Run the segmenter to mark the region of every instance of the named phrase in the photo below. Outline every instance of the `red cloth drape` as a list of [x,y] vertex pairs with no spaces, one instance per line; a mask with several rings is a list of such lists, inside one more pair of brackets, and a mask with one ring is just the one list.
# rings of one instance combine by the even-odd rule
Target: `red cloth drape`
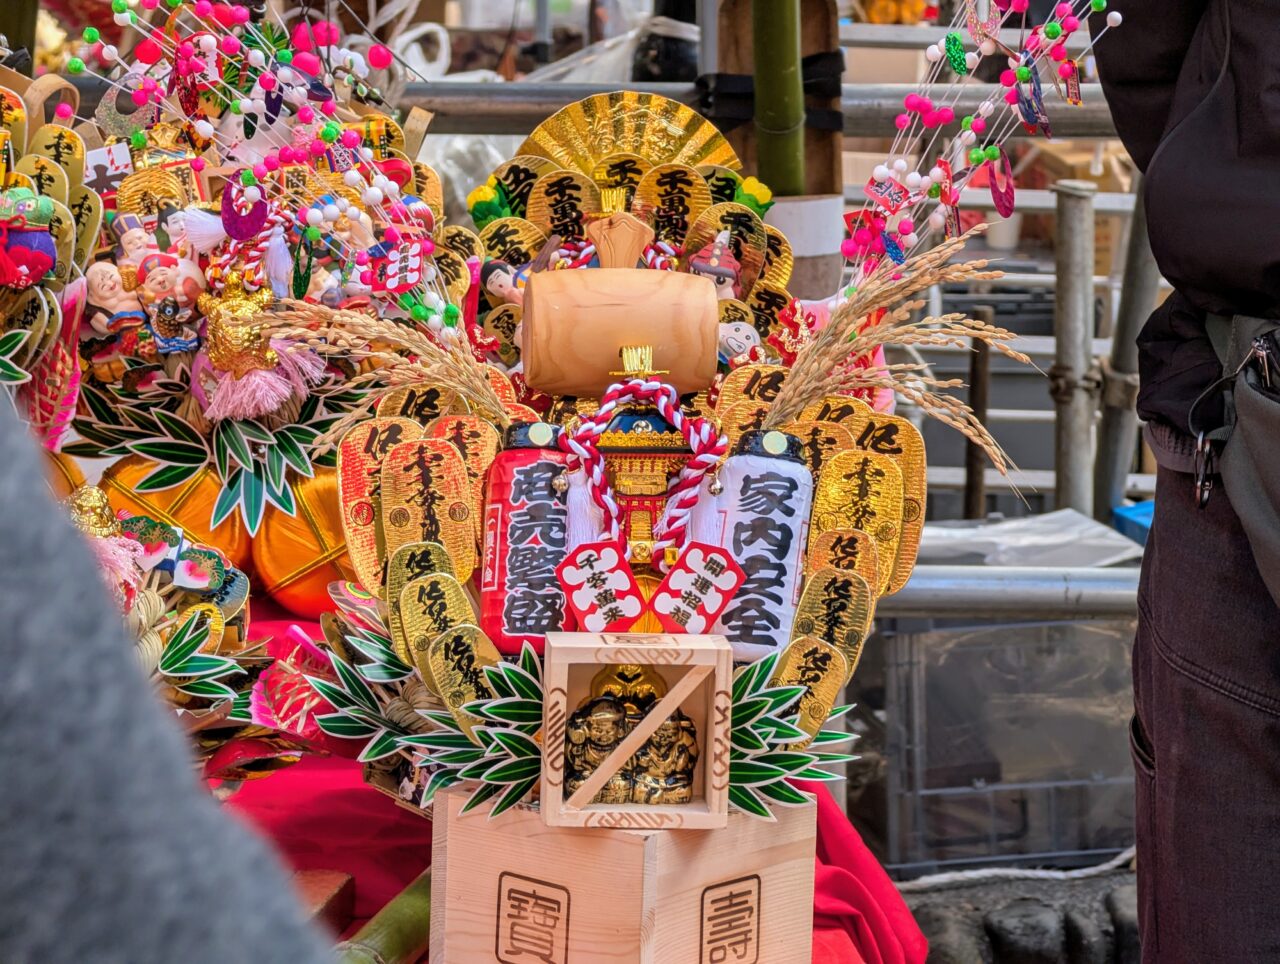
[[[266,778],[245,784],[229,801],[229,806],[271,840],[294,869],[328,869],[350,874],[356,882],[356,917],[369,918],[430,864],[431,824],[362,782],[360,765],[348,759],[310,758]],[[928,946],[899,893],[824,786],[818,784],[803,784],[818,797],[813,954],[814,964],[923,964]],[[255,635],[282,633],[287,623],[256,623]],[[303,626],[318,637],[318,626]]]

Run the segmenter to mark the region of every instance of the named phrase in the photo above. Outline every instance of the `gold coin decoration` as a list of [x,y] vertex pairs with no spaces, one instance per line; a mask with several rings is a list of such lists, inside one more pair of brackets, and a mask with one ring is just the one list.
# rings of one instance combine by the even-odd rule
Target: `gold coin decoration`
[[551,158],[561,167],[590,175],[600,160],[615,154],[634,154],[653,163],[678,163],[696,167],[700,165],[721,165],[734,170],[742,166],[734,150],[716,127],[688,106],[660,95],[633,91],[617,91],[593,96],[566,106],[537,126],[519,149],[519,155],[536,155]]
[[471,506],[469,481],[462,457],[452,443],[438,438],[422,438],[393,447],[384,459],[381,468],[382,503],[381,516],[386,555],[391,556],[400,546],[413,542],[438,542],[447,548],[457,578],[464,582],[469,579],[476,564],[476,516]]
[[223,612],[214,604],[207,601],[190,606],[177,616],[176,625],[181,626],[188,619],[198,614],[203,617],[208,626],[209,632],[208,637],[204,644],[200,647],[199,652],[206,654],[215,654],[219,653],[224,637],[226,621]]
[[825,463],[817,481],[811,520],[810,538],[834,529],[861,529],[876,539],[881,560],[896,560],[903,533],[903,491],[902,474],[894,457],[856,449],[835,454]]
[[376,414],[380,417],[398,417],[411,419],[423,426],[431,420],[449,409],[455,398],[454,393],[448,390],[432,386],[416,385],[399,388],[387,393],[379,399],[376,408]]
[[729,453],[735,451],[738,441],[745,432],[760,429],[768,410],[767,404],[749,399],[743,399],[725,408],[717,407],[716,414],[720,421],[721,431],[727,436]]
[[875,608],[875,599],[866,581],[857,573],[830,567],[824,567],[809,575],[793,621],[792,640],[812,636],[838,649],[848,662],[847,675],[842,683],[856,670],[864,641],[870,630]]
[[411,665],[413,660],[400,613],[401,594],[408,583],[439,573],[454,576],[452,563],[445,548],[440,543],[414,542],[400,546],[388,559],[385,593],[388,609],[388,625],[391,632],[393,649],[403,662]]
[[507,375],[490,365],[485,365],[485,374],[501,403],[509,410],[511,406],[517,404],[517,398],[514,386]]
[[703,212],[694,222],[685,240],[680,269],[687,271],[690,261],[695,257],[723,231],[728,231],[731,249],[740,264],[739,289],[743,298],[748,297],[764,265],[766,238],[763,222],[754,211],[742,204],[727,202],[714,204]]
[[484,246],[486,255],[490,258],[504,261],[512,266],[521,266],[530,263],[547,241],[547,234],[525,218],[507,217],[493,220],[481,230],[479,236]]
[[43,338],[49,322],[49,306],[41,288],[30,288],[18,296],[17,303],[8,317],[3,320],[4,330],[26,329],[29,334],[13,357],[14,363],[23,366],[28,365],[32,360]]
[[854,440],[850,431],[841,424],[813,421],[795,421],[784,427],[783,431],[799,440],[801,444],[801,452],[811,472],[816,480],[826,461],[838,452],[852,449]]
[[720,325],[743,323],[754,327],[754,317],[745,303],[735,299],[722,299],[717,302],[718,314],[718,321]]
[[438,225],[444,214],[444,196],[442,180],[434,168],[424,162],[413,162],[414,178],[414,191],[430,208]]
[[406,145],[404,133],[400,125],[387,115],[379,113],[369,113],[356,120],[345,123],[344,128],[354,130],[361,135],[362,145],[373,150],[375,160],[384,160],[392,156],[394,152],[404,152]]
[[49,226],[50,233],[54,240],[57,258],[51,274],[43,283],[45,288],[51,291],[61,291],[63,287],[71,278],[71,267],[75,259],[75,251],[77,236],[77,225],[70,211],[64,203],[54,200]]
[[5,174],[4,187],[7,190],[20,187],[39,193],[33,180],[27,175],[12,169]]
[[515,342],[515,331],[521,321],[522,313],[520,308],[514,305],[502,305],[487,312],[482,326],[485,331],[496,339],[498,343],[497,356],[504,364],[510,366],[514,365],[520,360],[520,351]]
[[743,180],[736,170],[722,165],[704,165],[697,168],[698,172],[706,182],[714,204],[730,202],[734,201],[737,191]]
[[717,401],[717,409],[726,408],[743,400],[749,400],[760,403],[770,403],[776,397],[787,377],[788,369],[780,365],[756,364],[741,365],[726,375],[720,386]]
[[[772,687],[804,686],[806,691],[799,701],[796,725],[812,737],[816,736],[831,713],[846,681],[851,675],[847,658],[840,649],[815,636],[803,636],[791,641],[782,653],[769,684]],[[795,748],[802,748],[810,741],[806,740]]]
[[460,225],[447,225],[439,233],[438,238],[442,247],[452,251],[465,261],[473,257],[483,260],[486,252],[478,234]]
[[902,536],[887,590],[889,594],[896,593],[905,585],[914,567],[924,524],[927,468],[924,441],[918,429],[908,419],[875,411],[868,406],[864,410],[842,423],[853,434],[855,448],[892,458],[897,463],[903,482]]
[[327,644],[344,662],[351,663],[353,658],[346,642],[346,635],[354,630],[334,611],[326,610],[320,614],[320,623],[322,634]]
[[381,497],[381,468],[384,459],[397,444],[420,438],[424,428],[416,422],[404,417],[378,417],[358,425],[346,434],[338,446],[337,465],[343,529],[352,563],[361,584],[369,593],[377,593],[383,583],[383,556],[380,531]]
[[848,396],[831,395],[804,408],[799,419],[839,423],[858,417],[864,413],[872,411],[870,406],[864,400]]
[[789,241],[780,229],[770,224],[765,224],[766,240],[765,265],[760,280],[784,288],[790,280],[794,266],[794,254]]
[[520,218],[526,218],[530,193],[538,178],[559,169],[557,164],[549,158],[520,154],[503,163],[493,172],[492,177],[500,184],[513,215]]
[[28,153],[17,162],[15,171],[29,177],[37,193],[55,200],[65,205],[68,199],[70,186],[67,172],[47,157]]
[[19,95],[12,90],[0,87],[0,124],[10,135],[10,149],[22,150],[27,143],[27,114],[25,104]]
[[83,185],[84,176],[85,148],[84,142],[80,135],[71,129],[60,125],[47,124],[34,131],[27,153],[46,157],[66,172],[71,186]]
[[591,172],[592,179],[600,189],[615,188],[626,188],[634,191],[645,175],[649,172],[653,165],[651,161],[639,155],[630,153],[617,153],[602,159]]
[[570,171],[556,171],[539,177],[530,194],[526,218],[547,236],[558,235],[564,240],[579,240],[585,237],[585,229],[589,216],[601,212],[601,201],[599,188],[589,175]]
[[465,712],[462,707],[479,699],[492,699],[494,695],[484,675],[484,667],[499,665],[502,657],[487,635],[473,623],[458,625],[443,632],[431,642],[428,652],[428,659],[438,695],[467,735],[472,736],[475,727],[484,721]]
[[433,260],[441,282],[445,287],[449,300],[454,304],[462,304],[471,286],[470,268],[460,256],[450,249],[439,248],[434,252]]
[[752,313],[752,319],[763,344],[770,335],[779,331],[781,324],[780,320],[782,313],[791,303],[793,299],[790,293],[780,285],[761,278],[753,287],[746,302]]
[[868,534],[860,530],[846,529],[833,529],[819,534],[810,540],[805,561],[805,573],[812,573],[828,566],[843,570],[856,572],[864,578],[877,596],[882,595],[887,587],[892,571],[892,565],[881,566],[876,541]]
[[711,193],[704,179],[692,168],[686,165],[669,163],[659,165],[646,172],[636,187],[632,207],[633,213],[642,214],[654,229],[656,239],[675,245],[682,244],[694,222],[712,203]]
[[502,441],[498,431],[489,419],[470,415],[448,415],[439,417],[428,426],[425,434],[427,438],[442,439],[455,447],[461,456],[467,477],[470,494],[473,526],[478,526],[483,516],[484,487],[489,468],[501,447]]
[[86,266],[97,244],[103,221],[103,208],[101,199],[98,193],[81,185],[72,187],[68,207],[76,225],[76,236],[73,255],[75,264],[83,270]]
[[124,177],[120,182],[116,197],[117,208],[120,212],[136,214],[142,216],[156,216],[165,206],[184,207],[191,199],[180,178],[172,171],[156,166],[138,170]]

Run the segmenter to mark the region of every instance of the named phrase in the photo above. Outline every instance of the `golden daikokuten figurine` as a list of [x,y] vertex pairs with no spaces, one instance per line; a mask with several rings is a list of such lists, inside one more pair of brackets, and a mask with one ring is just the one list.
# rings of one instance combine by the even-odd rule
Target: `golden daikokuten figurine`
[[[570,715],[566,729],[566,791],[570,797],[621,743],[650,708],[667,692],[666,682],[651,668],[627,664],[607,666],[592,681],[591,695]],[[694,773],[699,753],[695,724],[679,710],[663,722],[631,759],[610,778],[592,802],[606,804],[640,803],[656,805],[689,803],[692,799]]]
[[277,353],[270,345],[270,338],[263,325],[250,323],[250,319],[270,305],[273,299],[271,290],[265,287],[252,293],[245,290],[240,273],[234,272],[229,275],[222,293],[203,293],[198,300],[199,308],[207,318],[206,350],[210,363],[218,370],[239,378],[254,370],[273,371],[280,362]]
[[73,522],[80,531],[92,536],[103,538],[120,534],[121,528],[105,492],[95,485],[85,484],[73,491],[66,501]]

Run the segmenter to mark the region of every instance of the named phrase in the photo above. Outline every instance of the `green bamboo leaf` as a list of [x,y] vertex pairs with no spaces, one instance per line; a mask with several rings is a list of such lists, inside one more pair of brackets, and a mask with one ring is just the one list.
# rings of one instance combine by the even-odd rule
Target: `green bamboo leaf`
[[364,748],[358,758],[359,762],[370,762],[387,757],[397,752],[396,735],[383,730],[378,732],[375,736]]
[[490,813],[489,819],[492,819],[524,800],[529,796],[538,782],[536,778],[512,784],[496,803]]
[[236,691],[227,685],[216,680],[197,680],[186,683],[179,684],[174,687],[181,692],[196,697],[221,700],[222,699],[233,699],[236,695]]
[[755,729],[769,734],[768,741],[777,744],[788,744],[809,739],[809,734],[797,726],[785,720],[781,720],[774,716],[768,715],[755,723]]
[[230,476],[222,476],[223,483],[211,515],[210,526],[216,528],[235,511],[240,502],[243,479],[245,473],[243,468],[236,467]]
[[276,487],[268,480],[265,489],[267,500],[282,512],[291,516],[295,515],[297,510],[294,492],[290,486],[286,484]]
[[276,446],[272,445],[266,452],[266,480],[269,488],[278,490],[284,486],[286,463],[283,455]]
[[432,731],[424,734],[414,734],[401,738],[401,745],[407,748],[442,751],[454,749],[466,749],[475,747],[475,743],[464,733]]
[[402,665],[398,668],[387,664],[371,663],[365,663],[356,667],[357,672],[368,682],[374,684],[389,684],[402,681],[412,676],[414,672],[411,668]]
[[23,384],[30,380],[32,375],[8,359],[0,358],[0,384],[17,385]]
[[446,711],[440,710],[433,710],[426,713],[425,718],[431,721],[441,728],[447,731],[460,733],[463,732],[460,725],[454,717]]
[[767,713],[771,708],[770,700],[760,697],[755,697],[733,702],[732,727],[736,729],[753,723]]
[[219,477],[225,479],[229,477],[231,467],[230,462],[231,456],[225,433],[219,430],[221,423],[215,427],[212,437],[213,458]]
[[243,674],[244,670],[233,660],[225,657],[205,655],[197,653],[189,657],[168,675],[216,678],[235,673]]
[[226,719],[233,722],[242,723],[252,723],[251,703],[251,690],[244,690],[236,695],[233,701],[233,706]]
[[170,635],[158,665],[160,672],[166,675],[175,675],[175,668],[183,663],[203,646],[208,641],[210,630],[207,614],[197,611],[188,616],[178,628]]
[[778,780],[788,775],[786,771],[776,767],[758,763],[750,759],[730,762],[730,786],[753,786]]
[[226,448],[230,455],[243,467],[251,470],[253,466],[253,461],[248,443],[238,423],[228,418],[217,423],[214,430],[215,445],[220,441]]
[[764,681],[768,680],[772,676],[778,657],[778,653],[772,653],[740,669],[735,676],[732,695],[733,701],[735,705],[763,686]]
[[813,740],[812,745],[817,746],[831,746],[846,742],[850,742],[858,739],[860,734],[852,733],[848,733],[837,730],[821,730]]
[[827,718],[827,723],[840,719],[845,716],[857,707],[857,703],[852,703],[833,708]]
[[515,691],[513,695],[541,703],[544,696],[540,680],[529,674],[519,666],[503,662],[499,667],[510,686]]
[[812,767],[792,775],[797,779],[813,781],[830,782],[845,779],[844,775]]
[[116,444],[122,440],[117,432],[118,426],[107,426],[97,422],[85,419],[74,419],[73,428],[83,439],[107,446]]
[[533,758],[521,758],[503,762],[488,771],[485,778],[488,782],[499,783],[512,783],[537,778],[541,773],[541,755]]
[[784,713],[789,706],[795,703],[807,692],[807,688],[803,686],[793,686],[789,687],[772,687],[760,692],[759,697],[769,700],[771,713]]
[[730,804],[749,815],[771,821],[775,819],[767,804],[754,792],[750,788],[731,785],[729,791]]
[[203,467],[208,461],[209,453],[203,446],[164,439],[151,439],[132,443],[128,446],[134,453],[164,464]]
[[156,421],[166,433],[169,438],[205,448],[205,440],[201,435],[189,422],[170,412],[162,410],[155,410],[154,415]]
[[479,700],[463,706],[464,711],[473,715],[503,723],[520,724],[541,723],[543,712],[542,704],[537,701],[517,699],[502,699],[490,701]]
[[497,743],[513,758],[531,757],[541,758],[541,748],[532,738],[520,732],[511,730],[494,730],[493,735]]
[[273,445],[274,441],[272,434],[257,421],[249,420],[247,421],[240,421],[236,423],[244,438],[251,442],[257,442],[264,445]]
[[265,493],[265,485],[261,476],[262,466],[256,463],[252,472],[247,470],[242,474],[240,506],[241,514],[250,535],[256,535],[264,515],[266,502]]
[[123,423],[115,403],[107,395],[97,388],[84,386],[81,392],[80,397],[86,404],[94,419],[98,422],[105,425],[119,425]]
[[517,698],[517,693],[508,681],[507,677],[503,671],[503,664],[495,666],[484,666],[482,671],[486,681],[494,697],[500,699]]
[[322,454],[312,456],[312,466],[332,468],[337,466],[337,453],[336,448]]
[[356,704],[375,714],[379,712],[379,705],[374,694],[352,667],[338,656],[334,655],[331,661],[344,691],[354,700]]
[[767,749],[768,744],[752,727],[736,727],[731,730],[730,736],[732,745],[748,753],[755,752],[761,752]]
[[83,440],[63,445],[60,450],[62,454],[78,458],[99,458],[106,457],[105,452],[106,447],[96,442]]
[[298,421],[299,425],[290,426],[288,430],[298,427],[304,426],[312,420],[318,414],[321,401],[320,395],[312,394],[308,396],[300,410],[298,417]]
[[459,772],[460,778],[468,780],[484,780],[490,769],[504,762],[501,757],[488,757],[462,768]]
[[471,796],[459,811],[460,815],[466,814],[482,805],[487,801],[508,788],[501,784],[482,784]]
[[120,411],[127,423],[139,429],[145,430],[150,438],[161,434],[159,426],[154,417],[151,406],[145,407],[127,403],[120,406]]
[[276,434],[275,450],[285,462],[301,475],[311,477],[315,474],[304,448],[289,430],[284,430]]
[[537,681],[540,694],[543,688],[542,665],[541,661],[532,645],[526,642],[522,646],[520,657],[520,666],[524,672]]
[[363,739],[371,736],[378,732],[378,728],[363,721],[354,719],[340,712],[336,713],[318,715],[315,720],[323,732],[334,737],[348,739]]
[[20,349],[30,334],[30,330],[22,329],[15,329],[0,336],[0,358],[8,359]]
[[147,493],[175,487],[186,482],[199,473],[201,466],[195,465],[162,465],[145,476],[134,488],[138,493]]
[[430,754],[428,758],[433,765],[457,767],[473,764],[485,758],[485,751],[479,747],[473,745],[467,748],[463,748],[437,751]]
[[[337,710],[344,711],[357,705],[350,695],[338,686],[327,680],[309,676],[304,674],[305,678],[315,692]],[[338,662],[335,656],[333,661]]]
[[757,756],[753,758],[755,762],[776,767],[788,773],[798,772],[811,765],[814,761],[812,755],[804,752],[786,751],[772,751]]
[[767,784],[756,788],[757,792],[772,801],[787,806],[801,806],[811,803],[813,798],[783,780],[782,782]]
[[816,752],[811,754],[814,760],[815,764],[828,763],[840,763],[853,762],[862,758],[857,754]]
[[437,792],[442,789],[455,785],[461,781],[455,772],[445,769],[434,772],[429,776],[420,801],[423,806],[432,802]]

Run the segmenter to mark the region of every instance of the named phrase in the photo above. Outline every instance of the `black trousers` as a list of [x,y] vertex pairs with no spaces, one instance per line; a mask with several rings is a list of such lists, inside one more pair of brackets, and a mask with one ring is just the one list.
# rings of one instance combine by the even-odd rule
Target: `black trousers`
[[1144,560],[1139,596],[1139,625],[1133,656],[1135,711],[1131,737],[1136,776],[1137,865],[1143,962],[1248,963],[1280,961],[1280,627],[1280,611],[1261,580],[1245,535],[1220,483],[1205,509],[1196,507],[1191,476],[1161,467],[1158,478],[1155,516]]

